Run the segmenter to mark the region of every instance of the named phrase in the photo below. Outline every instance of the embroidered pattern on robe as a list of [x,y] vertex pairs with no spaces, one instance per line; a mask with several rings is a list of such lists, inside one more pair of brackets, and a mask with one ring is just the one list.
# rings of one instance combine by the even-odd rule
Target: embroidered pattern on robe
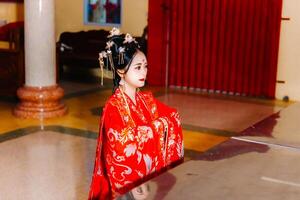
[[176,110],[167,106],[156,100],[150,92],[137,92],[136,97],[136,104],[124,93],[118,88],[107,102],[104,108],[101,120],[99,135],[97,145],[94,171],[89,195],[89,199],[113,199],[120,194],[124,194],[137,185],[145,178],[156,173],[165,168],[183,159],[184,150],[183,149],[183,138],[179,115]]

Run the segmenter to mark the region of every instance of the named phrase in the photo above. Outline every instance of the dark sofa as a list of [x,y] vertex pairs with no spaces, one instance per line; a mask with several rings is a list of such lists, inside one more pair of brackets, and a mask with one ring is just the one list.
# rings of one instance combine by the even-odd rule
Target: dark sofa
[[106,46],[106,42],[109,32],[104,30],[89,30],[91,31],[67,32],[63,32],[60,36],[59,40],[57,43],[57,62],[60,74],[61,76],[63,72],[63,64],[73,68],[75,67],[90,68],[94,68],[99,67],[98,60],[98,55]]
[[8,43],[8,47],[1,47],[0,50],[0,97],[12,97],[16,97],[16,92],[19,87],[23,86],[25,77],[25,71],[24,40],[24,22],[13,22],[0,27],[0,41]]

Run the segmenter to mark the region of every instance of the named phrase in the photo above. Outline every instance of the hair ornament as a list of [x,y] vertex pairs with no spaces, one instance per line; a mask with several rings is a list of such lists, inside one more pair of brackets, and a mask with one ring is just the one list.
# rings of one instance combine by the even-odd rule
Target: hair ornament
[[111,68],[113,71],[114,73],[115,69],[113,61],[112,52],[109,48],[107,51],[108,62],[109,61]]
[[125,39],[123,43],[126,44],[124,43],[128,43],[135,42],[136,43],[135,39],[128,33],[125,35]]
[[99,53],[99,57],[106,58],[107,58],[107,52],[106,51],[102,51]]
[[[99,55],[99,63],[101,71],[101,85],[103,85],[104,69],[105,67],[109,72],[111,69],[112,73],[113,80],[120,78],[117,73],[116,73],[120,66],[122,68],[127,63],[125,62],[129,62],[129,66],[131,61],[128,61],[127,52],[128,49],[129,54],[131,54],[131,49],[135,48],[139,48],[138,42],[128,33],[124,35],[119,29],[114,27],[110,32],[111,33],[107,36],[108,40],[106,43],[105,51],[102,51]],[[130,55],[130,56],[131,57],[134,55]],[[110,70],[107,69],[110,67]]]
[[124,59],[125,47],[119,47],[118,52],[119,50],[119,55],[117,56],[119,56],[118,60],[118,64],[124,64]]
[[125,47],[119,47],[118,51],[119,49],[119,53],[120,52],[124,53],[125,51]]
[[105,55],[102,51],[100,54],[99,52],[99,59],[98,57],[101,73],[101,86],[103,86],[103,78],[104,64],[104,59],[103,61],[104,56],[107,57],[106,54],[105,52]]
[[121,33],[119,29],[115,27],[114,26],[110,32],[110,35],[108,35],[108,38],[115,36],[117,36],[121,35]]
[[110,40],[111,41],[106,42],[106,47],[104,48],[109,49],[114,45],[114,42]]
[[102,52],[98,55],[100,56],[104,59],[105,58],[106,63],[105,61],[104,65],[106,68],[107,69],[108,68],[108,64],[107,53],[106,51],[100,51]]

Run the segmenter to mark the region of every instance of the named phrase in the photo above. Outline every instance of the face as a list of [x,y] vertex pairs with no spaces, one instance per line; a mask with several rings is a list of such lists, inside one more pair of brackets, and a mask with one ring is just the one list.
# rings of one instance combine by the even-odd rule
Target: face
[[136,89],[137,88],[143,87],[145,83],[147,72],[147,61],[145,55],[141,51],[137,51],[136,55],[134,57],[128,70],[124,76],[124,79],[127,85],[131,87]]

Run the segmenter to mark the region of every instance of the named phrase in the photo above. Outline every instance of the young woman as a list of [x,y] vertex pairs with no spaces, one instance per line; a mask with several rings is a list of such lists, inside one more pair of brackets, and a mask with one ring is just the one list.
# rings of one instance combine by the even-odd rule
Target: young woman
[[97,145],[94,171],[89,196],[89,200],[96,199],[114,199],[119,195],[125,193],[161,171],[183,160],[183,143],[182,132],[178,113],[173,109],[156,100],[150,92],[140,92],[139,88],[143,87],[145,83],[147,72],[147,61],[145,56],[139,49],[137,42],[129,34],[121,35],[118,29],[114,28],[111,32],[107,46],[107,50],[101,53],[99,57],[101,68],[103,68],[104,64],[109,65],[113,72],[114,76],[114,87],[113,94],[106,103],[102,115],[99,135]]

